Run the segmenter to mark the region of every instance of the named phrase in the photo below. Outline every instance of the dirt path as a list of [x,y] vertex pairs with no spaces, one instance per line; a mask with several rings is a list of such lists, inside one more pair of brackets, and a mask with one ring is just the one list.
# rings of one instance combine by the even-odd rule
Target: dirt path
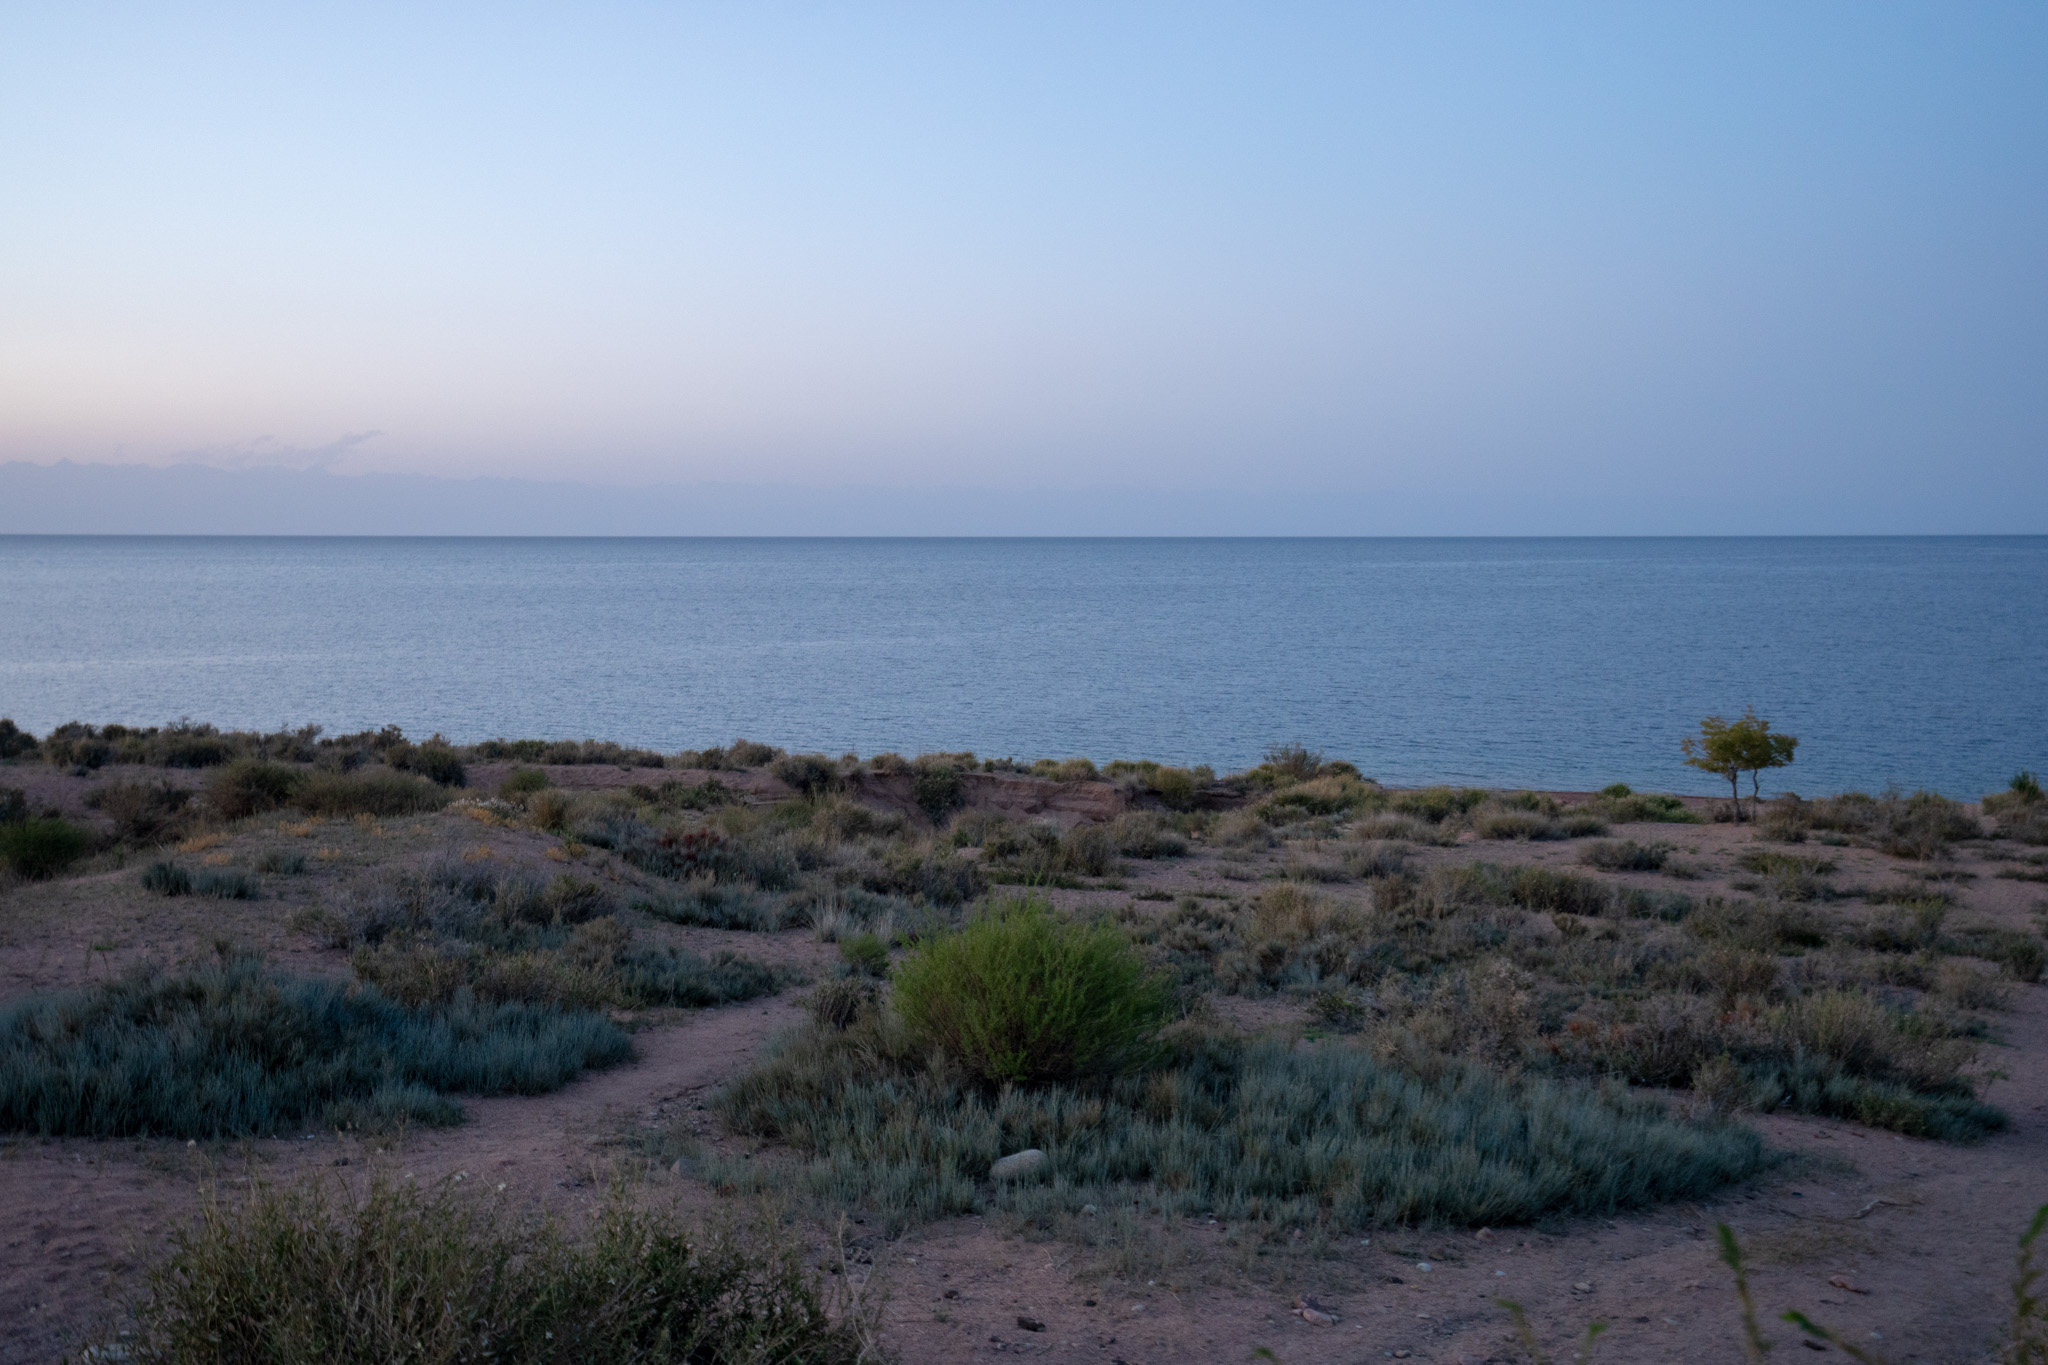
[[211,1184],[231,1188],[256,1177],[284,1181],[315,1170],[358,1176],[380,1161],[425,1180],[466,1172],[549,1206],[592,1187],[603,1144],[625,1121],[702,1092],[748,1064],[771,1035],[796,1021],[798,1008],[782,999],[698,1012],[679,1025],[639,1034],[636,1061],[580,1080],[548,1096],[467,1100],[468,1122],[454,1129],[412,1134],[386,1156],[349,1137],[187,1145],[157,1141],[11,1140],[0,1144],[0,1364],[54,1361],[70,1339],[109,1312],[109,1287],[134,1284],[134,1275],[162,1254],[170,1230],[186,1222]]

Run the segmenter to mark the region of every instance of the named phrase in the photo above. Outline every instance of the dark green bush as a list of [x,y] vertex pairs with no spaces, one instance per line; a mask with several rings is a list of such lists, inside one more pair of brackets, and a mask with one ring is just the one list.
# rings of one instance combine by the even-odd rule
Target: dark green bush
[[34,752],[39,745],[35,736],[19,729],[11,719],[0,716],[0,760],[10,760],[26,756]]
[[460,1108],[443,1093],[539,1093],[560,1087],[584,1068],[614,1065],[632,1052],[626,1036],[602,1016],[514,1005],[461,1004],[442,1010],[409,1010],[372,989],[272,974],[252,960],[240,959],[177,977],[142,970],[92,989],[29,998],[0,1012],[0,1129],[50,1135],[223,1137],[298,1132],[315,1126],[369,1126],[403,1121],[444,1124],[460,1120]]
[[961,771],[946,757],[920,757],[910,768],[913,798],[929,819],[936,823],[942,822],[949,813],[961,805],[963,800]]
[[1646,845],[1630,840],[1603,840],[1588,845],[1580,851],[1580,862],[1606,871],[1657,871],[1663,868],[1671,851],[1671,846],[1662,843]]
[[93,842],[89,831],[60,818],[45,817],[0,824],[0,864],[29,879],[44,879],[56,876],[90,851]]
[[1116,851],[1126,856],[1144,859],[1171,858],[1186,855],[1187,840],[1154,813],[1134,811],[1119,815],[1110,828],[1110,835]]
[[213,775],[206,784],[205,797],[208,806],[222,819],[235,820],[277,809],[291,802],[302,784],[303,775],[293,768],[259,759],[237,759]]
[[84,804],[99,811],[114,822],[118,838],[140,843],[161,841],[175,834],[182,824],[192,793],[161,779],[108,783],[87,793]]
[[252,900],[260,898],[260,890],[257,881],[245,873],[233,870],[201,871],[192,879],[191,893],[198,896],[237,900]]
[[193,878],[186,869],[168,861],[160,861],[151,865],[142,875],[141,884],[148,892],[168,897],[188,895],[193,891]]
[[305,853],[280,849],[271,849],[259,856],[256,865],[258,871],[274,874],[292,876],[303,875],[307,870],[307,859]]
[[528,794],[548,788],[551,784],[548,774],[541,768],[516,768],[500,783],[499,795],[511,797]]
[[0,787],[0,826],[18,824],[26,821],[29,817],[29,807],[26,794],[22,789],[10,787]]
[[776,778],[806,797],[818,797],[838,789],[842,782],[836,763],[823,755],[815,754],[785,756],[774,761],[771,770]]
[[1668,795],[1635,793],[1627,784],[1617,783],[1604,788],[1588,805],[1591,810],[1610,822],[1618,824],[1651,822],[1668,823],[1700,823],[1700,818],[1688,808],[1680,798]]
[[462,1198],[452,1182],[427,1191],[378,1177],[360,1198],[318,1183],[283,1191],[259,1185],[243,1203],[205,1203],[197,1227],[174,1235],[170,1256],[151,1272],[126,1339],[95,1354],[150,1365],[389,1365],[393,1361],[563,1365],[628,1361],[648,1365],[851,1365],[870,1358],[862,1346],[871,1324],[860,1314],[832,1314],[795,1249],[686,1230],[673,1214],[639,1213],[614,1196],[579,1239],[554,1222],[518,1221],[480,1194]]
[[466,768],[451,746],[437,736],[427,742],[416,746],[409,743],[394,745],[384,753],[386,764],[395,770],[416,773],[442,787],[466,787]]
[[857,974],[878,979],[889,976],[891,963],[889,946],[881,937],[871,932],[862,931],[843,938],[839,944],[841,956],[849,969]]
[[291,804],[310,815],[333,817],[355,816],[394,817],[441,809],[450,800],[446,789],[420,776],[388,770],[371,769],[352,773],[318,772],[307,774],[291,796]]
[[1479,789],[1453,789],[1444,785],[1393,794],[1386,807],[1391,813],[1409,816],[1431,824],[1440,824],[1454,816],[1467,814],[1485,800],[1490,793]]
[[1044,901],[1025,899],[994,903],[957,932],[929,939],[896,968],[892,1002],[912,1036],[944,1052],[969,1073],[994,1082],[1046,1083],[1114,1069],[1140,1059],[1166,1017],[1167,997],[1127,939],[1113,927],[1083,925],[1056,915]]

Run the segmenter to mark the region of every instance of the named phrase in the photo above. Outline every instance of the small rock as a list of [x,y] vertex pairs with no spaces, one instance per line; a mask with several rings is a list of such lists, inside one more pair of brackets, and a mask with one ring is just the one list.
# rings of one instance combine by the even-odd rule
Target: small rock
[[1015,1320],[1018,1327],[1031,1332],[1041,1332],[1045,1330],[1045,1325],[1043,1321],[1027,1315],[1018,1315]]
[[991,1178],[999,1181],[1016,1180],[1041,1173],[1049,1164],[1049,1158],[1042,1149],[1030,1148],[1006,1156],[993,1163],[990,1169]]
[[1411,1353],[1408,1349],[1396,1349],[1393,1354],[1395,1358],[1406,1358],[1410,1357]]
[[1592,1293],[1594,1286],[1589,1282],[1581,1281],[1573,1284],[1572,1288],[1574,1292],[1581,1293]]
[[687,1158],[678,1158],[670,1168],[673,1174],[680,1176],[688,1176],[693,1174],[693,1167]]
[[1828,1282],[1831,1286],[1853,1293],[1867,1295],[1869,1291],[1855,1285],[1848,1277],[1841,1275],[1831,1276]]
[[1099,1211],[1096,1205],[1090,1204],[1084,1204],[1080,1210],[1081,1214],[1087,1216],[1095,1216]]
[[1333,1316],[1312,1308],[1304,1308],[1299,1311],[1299,1316],[1305,1321],[1313,1325],[1324,1326],[1331,1326],[1335,1324],[1336,1320]]
[[1491,1244],[1497,1241],[1497,1236],[1490,1228],[1481,1228],[1473,1235],[1476,1241],[1486,1244]]
[[1415,1268],[1419,1271],[1426,1272],[1430,1272],[1433,1268],[1431,1264],[1427,1262],[1418,1262]]
[[959,1296],[959,1291],[955,1288],[948,1288],[944,1293],[943,1297],[947,1299],[957,1299]]

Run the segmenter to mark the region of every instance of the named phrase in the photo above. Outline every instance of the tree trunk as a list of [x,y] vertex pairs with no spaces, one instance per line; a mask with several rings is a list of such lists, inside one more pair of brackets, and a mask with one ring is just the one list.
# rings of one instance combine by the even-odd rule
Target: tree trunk
[[1739,770],[1731,769],[1729,774],[1731,783],[1731,803],[1733,808],[1735,823],[1742,823],[1742,813],[1739,796]]

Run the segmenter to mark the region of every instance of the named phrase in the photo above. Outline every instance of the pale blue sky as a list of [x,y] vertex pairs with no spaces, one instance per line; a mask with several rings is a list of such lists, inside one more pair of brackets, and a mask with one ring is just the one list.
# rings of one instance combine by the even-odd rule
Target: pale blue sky
[[1493,509],[1469,530],[2048,530],[2048,6],[1868,3],[1740,5],[368,5],[0,5],[0,460],[326,464],[335,469],[595,481],[1168,491],[1178,498],[1301,493],[1319,509],[1429,504],[1433,531],[1457,531],[1460,506]]

